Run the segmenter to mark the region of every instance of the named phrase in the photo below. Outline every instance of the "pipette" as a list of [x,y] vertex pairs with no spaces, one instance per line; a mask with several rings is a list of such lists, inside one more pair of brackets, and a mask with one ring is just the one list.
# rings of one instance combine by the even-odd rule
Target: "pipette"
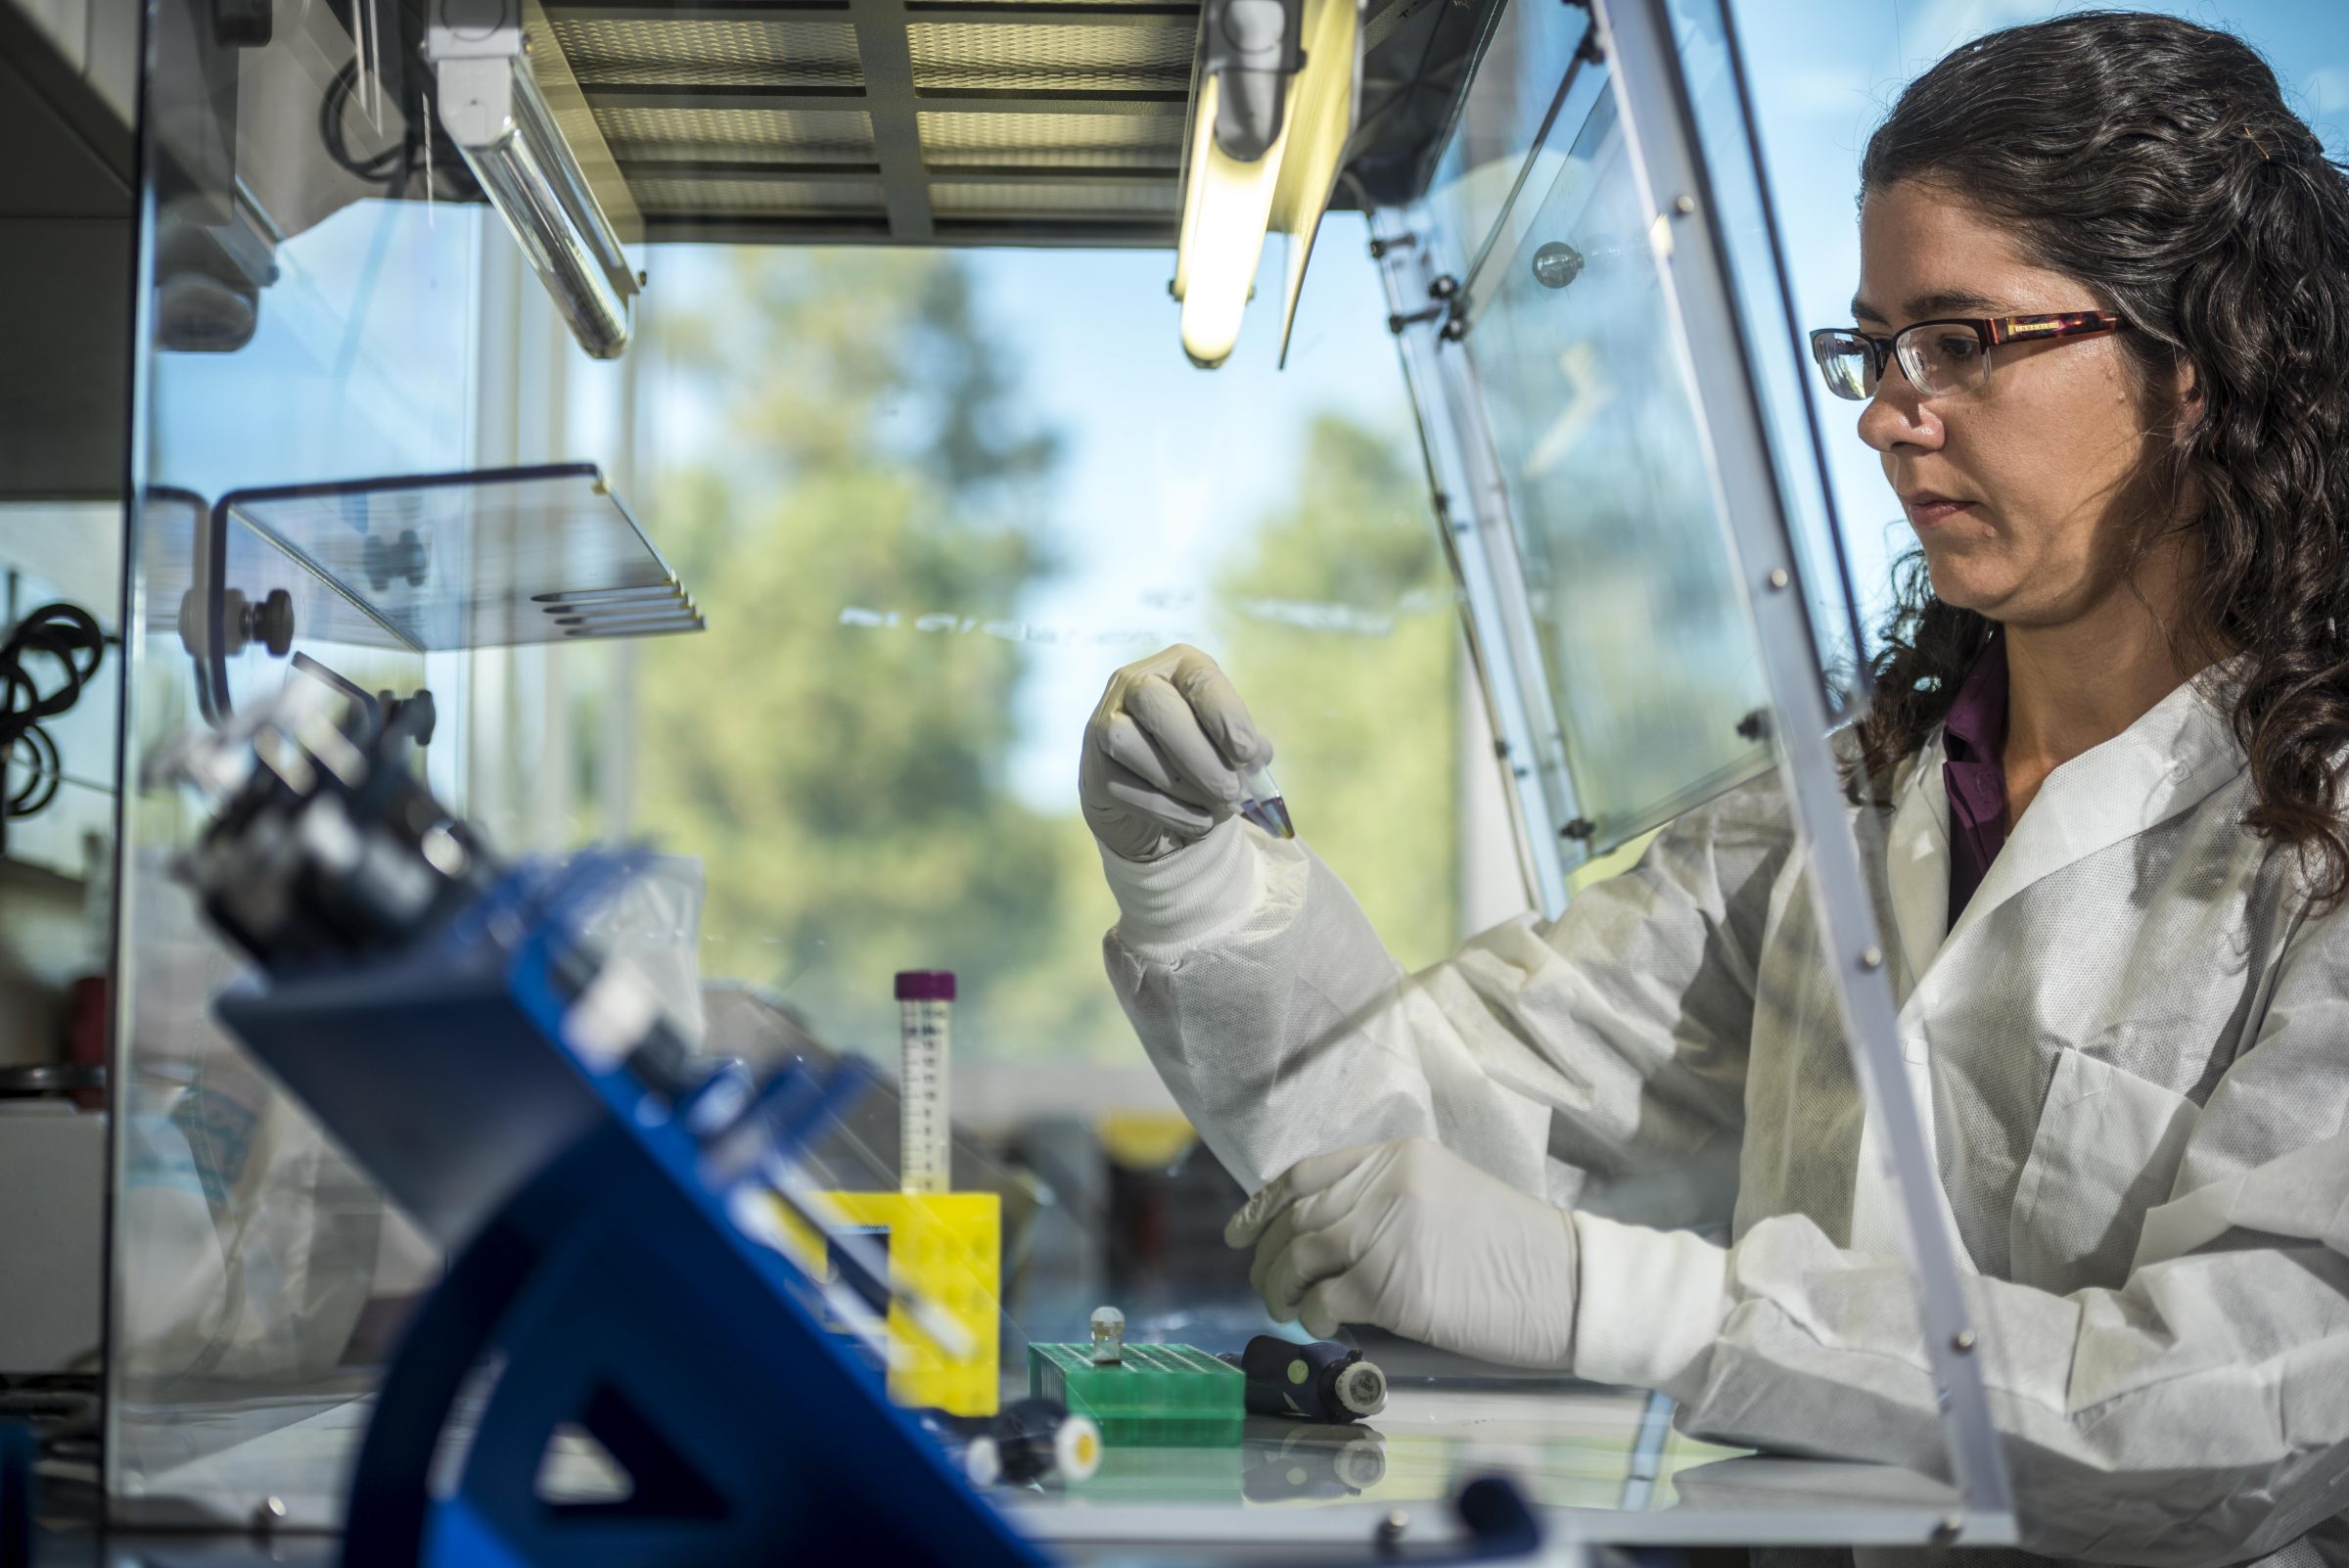
[[1238,810],[1243,817],[1268,834],[1281,839],[1294,839],[1294,825],[1279,787],[1273,778],[1268,765],[1249,769],[1240,775],[1242,790]]

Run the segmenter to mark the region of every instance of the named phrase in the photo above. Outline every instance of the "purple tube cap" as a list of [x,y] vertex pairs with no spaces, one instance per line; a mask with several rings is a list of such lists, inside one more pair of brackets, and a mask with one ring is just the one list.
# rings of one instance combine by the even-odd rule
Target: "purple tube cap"
[[903,971],[896,975],[896,997],[899,1000],[954,1000],[956,996],[956,977],[951,971]]

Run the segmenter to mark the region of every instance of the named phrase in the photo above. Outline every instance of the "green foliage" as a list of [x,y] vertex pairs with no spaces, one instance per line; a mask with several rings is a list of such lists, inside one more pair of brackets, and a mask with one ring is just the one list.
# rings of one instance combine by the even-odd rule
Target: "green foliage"
[[691,385],[731,414],[714,463],[663,478],[664,542],[708,613],[709,633],[652,644],[646,655],[639,785],[645,828],[663,843],[706,862],[703,972],[771,983],[835,1039],[888,1056],[897,1032],[890,977],[900,967],[951,967],[965,978],[964,1029],[985,1044],[1051,1050],[1059,1040],[992,1038],[990,997],[1001,976],[1089,965],[1095,1029],[1115,1018],[1093,953],[1072,962],[1055,948],[1076,869],[1063,844],[1070,825],[1024,807],[1002,786],[1022,653],[1010,642],[843,623],[844,608],[906,604],[1012,609],[1051,565],[1013,522],[1050,471],[1051,441],[1012,422],[1008,368],[974,321],[962,271],[944,255],[871,252],[742,255],[729,297],[671,342]]
[[1290,509],[1261,527],[1253,554],[1227,571],[1219,582],[1229,629],[1214,648],[1277,748],[1274,769],[1303,836],[1349,884],[1390,948],[1406,966],[1419,967],[1447,955],[1458,941],[1456,859],[1459,631],[1451,581],[1429,514],[1424,480],[1405,443],[1326,413],[1312,425]]
[[[901,967],[951,967],[963,980],[955,1029],[962,1049],[996,1056],[1134,1060],[1132,1038],[1101,970],[1100,940],[1117,915],[1074,798],[1074,734],[1066,810],[1037,811],[1006,787],[1018,691],[1032,649],[997,637],[861,623],[906,607],[1010,621],[1054,568],[1033,531],[1056,459],[1053,438],[1021,423],[1015,367],[975,315],[961,263],[939,252],[743,252],[714,297],[651,324],[679,398],[718,414],[706,456],[656,478],[662,544],[709,615],[708,633],[645,645],[636,792],[644,831],[707,867],[703,973],[770,984],[828,1038],[892,1060],[897,1028],[890,977]],[[1265,522],[1217,584],[1235,614],[1219,648],[1283,750],[1278,768],[1309,839],[1350,877],[1400,956],[1424,963],[1451,945],[1455,618],[1417,474],[1396,442],[1325,416],[1302,455],[1295,501]],[[1348,611],[1350,631],[1300,630],[1290,602]]]

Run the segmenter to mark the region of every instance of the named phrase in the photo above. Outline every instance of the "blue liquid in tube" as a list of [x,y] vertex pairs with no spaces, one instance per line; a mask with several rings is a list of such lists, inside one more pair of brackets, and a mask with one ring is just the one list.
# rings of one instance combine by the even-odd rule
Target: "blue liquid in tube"
[[1251,769],[1241,775],[1242,795],[1238,807],[1241,816],[1271,836],[1292,840],[1295,836],[1294,824],[1282,795],[1267,766]]

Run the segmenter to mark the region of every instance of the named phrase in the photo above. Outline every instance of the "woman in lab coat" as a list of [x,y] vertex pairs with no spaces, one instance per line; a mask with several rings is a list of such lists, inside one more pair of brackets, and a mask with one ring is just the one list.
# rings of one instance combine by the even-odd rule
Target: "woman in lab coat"
[[[2172,19],[2094,14],[1995,33],[1962,47],[1909,87],[1865,152],[1856,323],[1814,340],[1831,388],[1852,397],[1921,546],[1852,760],[1880,782],[1890,853],[1878,912],[1952,1223],[1969,1263],[1986,1377],[2033,1551],[2106,1562],[2336,1561],[2349,1554],[2349,926],[2340,761],[2349,745],[2349,185],[2239,40]],[[1271,1312],[1318,1333],[1364,1322],[1491,1359],[1666,1390],[1691,1431],[1744,1445],[1942,1468],[1943,1439],[1910,1291],[1783,799],[1770,778],[1673,823],[1632,872],[1584,892],[1558,921],[1508,923],[1418,975],[1401,971],[1340,881],[1309,851],[1235,818],[1237,774],[1270,750],[1209,659],[1181,647],[1118,672],[1087,731],[1082,787],[1122,918],[1105,943],[1109,973],[1156,1065],[1214,1151],[1256,1195],[1229,1227]]]

